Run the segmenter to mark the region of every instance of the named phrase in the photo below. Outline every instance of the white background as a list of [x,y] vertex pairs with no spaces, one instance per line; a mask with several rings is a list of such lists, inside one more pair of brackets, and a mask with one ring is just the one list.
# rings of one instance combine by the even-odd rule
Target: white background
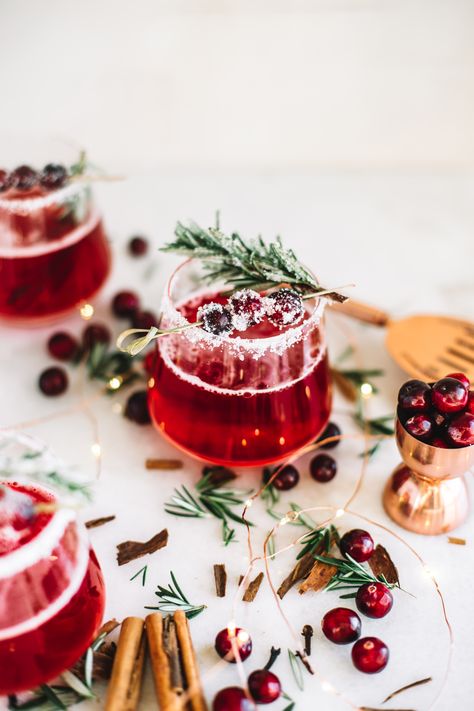
[[[4,0],[0,1],[1,161],[8,167],[30,156],[18,152],[18,142],[56,138],[87,149],[97,163],[130,177],[126,182],[97,189],[116,257],[113,276],[97,306],[99,316],[109,320],[108,299],[118,288],[133,286],[155,310],[170,260],[153,252],[145,263],[127,259],[123,245],[132,231],[145,230],[156,247],[170,237],[175,219],[191,217],[208,224],[218,206],[223,212],[223,227],[271,237],[278,231],[328,284],[357,281],[357,296],[399,315],[428,311],[473,317],[473,91],[474,83],[473,6],[471,2],[372,1],[218,2],[71,2]],[[172,568],[190,596],[211,606],[192,626],[204,672],[215,662],[211,640],[229,619],[236,578],[245,568],[245,540],[223,551],[213,522],[179,522],[163,514],[163,504],[177,482],[191,483],[199,470],[189,459],[182,473],[151,474],[142,467],[146,456],[174,455],[150,428],[138,428],[112,412],[112,403],[104,398],[95,403],[103,452],[103,472],[93,507],[84,516],[117,514],[117,521],[91,533],[106,574],[110,615],[143,614],[144,604],[152,604],[155,584],[166,584]],[[314,664],[329,665],[331,683],[347,690],[357,703],[378,705],[391,690],[431,673],[435,684],[401,696],[386,707],[428,709],[445,657],[441,617],[427,582],[412,606],[402,597],[392,618],[368,629],[387,639],[393,652],[391,666],[378,678],[364,678],[351,669],[346,648],[333,652],[318,635]],[[472,524],[466,524],[458,533],[469,541],[465,548],[448,545],[445,536],[434,539],[406,536],[438,575],[455,633],[454,661],[449,682],[436,709],[469,709],[474,691],[471,658]],[[43,344],[52,329],[25,332],[2,328],[0,358],[1,424],[10,425],[54,413],[78,402],[80,376],[71,372],[72,388],[60,401],[48,401],[36,392],[37,372],[50,363]],[[265,585],[254,603],[238,613],[255,640],[254,663],[262,664],[270,644],[291,645]],[[345,445],[338,449],[339,475],[329,487],[315,486],[302,463],[303,483],[286,501],[337,504],[344,500],[360,469],[358,450]],[[84,415],[73,415],[29,429],[89,470],[91,434]],[[372,404],[374,413],[391,412],[397,388],[404,376],[384,353],[382,332],[347,324],[357,335],[364,365],[387,368],[381,396]],[[166,524],[170,531],[170,546],[149,559],[149,578],[145,589],[128,579],[142,564],[116,568],[114,545],[127,538],[146,539]],[[373,463],[354,509],[390,526],[379,501],[383,483],[398,459],[394,444],[387,443]],[[307,679],[304,695],[293,688],[287,661],[281,658],[277,670],[300,710],[346,708]],[[295,593],[287,597],[285,609],[297,625],[310,621],[317,629],[322,612],[338,600],[302,599]],[[212,591],[211,565],[225,561],[233,581],[226,599],[218,602]],[[421,585],[414,562],[388,539],[409,590]],[[209,700],[219,687],[238,682],[233,667],[205,680]],[[336,418],[348,432],[352,429],[348,406],[338,401]],[[339,328],[331,321],[333,356],[342,349]],[[253,515],[262,525],[256,535],[258,541],[270,525],[262,510]],[[142,708],[155,707],[148,680]],[[244,485],[256,485],[258,473],[245,473]],[[66,326],[77,333],[82,326],[76,316]],[[156,267],[151,281],[143,278],[151,262]],[[291,560],[276,568],[285,575]]]

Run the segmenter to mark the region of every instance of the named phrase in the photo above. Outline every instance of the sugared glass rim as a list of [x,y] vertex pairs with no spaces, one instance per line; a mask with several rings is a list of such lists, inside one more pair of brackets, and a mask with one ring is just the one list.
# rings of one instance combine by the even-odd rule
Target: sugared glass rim
[[301,339],[305,333],[317,326],[320,322],[326,303],[325,298],[314,298],[315,304],[314,308],[308,317],[295,326],[285,329],[281,334],[262,338],[243,338],[239,336],[217,336],[209,333],[199,326],[192,327],[192,322],[188,321],[175,304],[173,299],[172,292],[175,282],[184,268],[194,263],[198,264],[200,260],[196,258],[189,258],[179,264],[170,275],[163,293],[161,310],[162,316],[171,321],[177,326],[185,328],[180,335],[195,343],[203,342],[211,347],[215,348],[221,345],[240,352],[248,352],[258,356],[268,351],[283,353],[289,347]]
[[11,198],[6,197],[7,193],[3,196],[0,196],[0,208],[8,212],[22,215],[26,215],[33,211],[58,203],[64,202],[70,197],[84,191],[91,186],[89,182],[77,180],[55,190],[51,190],[44,195],[32,197],[18,198],[19,197]]

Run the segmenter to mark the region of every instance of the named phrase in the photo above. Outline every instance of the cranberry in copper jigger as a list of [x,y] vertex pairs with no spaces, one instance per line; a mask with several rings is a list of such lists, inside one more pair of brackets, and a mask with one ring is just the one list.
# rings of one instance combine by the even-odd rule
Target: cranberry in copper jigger
[[453,414],[462,411],[466,406],[468,399],[468,391],[464,384],[455,378],[446,377],[440,380],[435,383],[432,388],[432,399],[434,408],[443,414]]

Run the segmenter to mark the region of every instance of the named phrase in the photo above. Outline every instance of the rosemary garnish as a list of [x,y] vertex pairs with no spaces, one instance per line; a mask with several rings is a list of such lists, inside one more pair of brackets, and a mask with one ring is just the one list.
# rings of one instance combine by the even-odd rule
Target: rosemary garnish
[[135,580],[138,576],[142,576],[141,580],[142,584],[142,587],[146,587],[145,586],[148,564],[143,567],[129,579],[131,581]]
[[113,393],[131,384],[137,380],[145,378],[143,374],[134,369],[132,356],[120,350],[108,350],[107,345],[103,343],[96,343],[87,355],[86,364],[88,375],[90,380],[99,380],[107,384],[106,392]]
[[302,549],[298,554],[296,559],[299,560],[304,557],[308,553],[313,553],[315,549],[319,547],[322,542],[324,545],[324,551],[328,554],[334,541],[338,542],[340,538],[336,527],[332,524],[323,528],[315,528],[309,531],[300,541],[303,545]]
[[[382,582],[387,588],[391,589],[395,587],[400,587],[395,583],[389,583],[384,575],[376,576],[361,564],[348,555],[343,559],[334,558],[326,556],[314,555],[314,559],[324,564],[334,566],[338,570],[326,586],[325,590],[341,590],[358,588],[364,584]],[[352,593],[341,595],[342,599],[354,598],[357,594],[353,592]]]
[[188,619],[192,619],[201,613],[208,606],[204,605],[194,605],[187,599],[177,581],[174,573],[170,571],[171,582],[167,588],[160,586],[159,585],[155,594],[161,602],[158,606],[145,606],[145,609],[156,610],[162,612],[174,612],[178,609],[184,611]]
[[181,517],[190,518],[208,518],[213,516],[222,522],[222,539],[226,546],[235,539],[235,530],[229,526],[229,520],[242,524],[246,524],[242,517],[234,513],[231,509],[236,506],[244,506],[245,502],[244,496],[248,496],[249,492],[221,488],[223,484],[213,484],[213,475],[211,471],[202,477],[195,487],[195,495],[192,494],[186,486],[182,485],[181,489],[176,489],[169,502],[165,504],[165,511],[170,514]]

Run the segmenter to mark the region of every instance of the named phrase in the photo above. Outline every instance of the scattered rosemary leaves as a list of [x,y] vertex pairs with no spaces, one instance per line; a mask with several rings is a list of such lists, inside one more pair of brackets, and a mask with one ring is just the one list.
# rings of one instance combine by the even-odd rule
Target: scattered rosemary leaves
[[138,576],[142,575],[142,587],[146,586],[145,585],[147,573],[148,565],[146,565],[143,567],[129,579],[131,581],[135,580]]
[[304,690],[304,682],[302,669],[301,662],[300,658],[292,651],[288,648],[288,654],[291,670],[296,683],[299,689],[302,691]]
[[126,541],[117,545],[117,561],[119,566],[126,564],[145,555],[151,554],[166,546],[168,542],[168,533],[167,529],[163,529],[149,540],[145,542],[130,541]]
[[158,586],[155,595],[158,597],[160,604],[156,606],[145,606],[145,609],[152,610],[156,610],[163,613],[174,612],[177,610],[182,610],[188,619],[192,619],[201,613],[208,606],[204,605],[195,605],[189,602],[178,583],[173,572],[170,571],[171,582],[168,587]]

